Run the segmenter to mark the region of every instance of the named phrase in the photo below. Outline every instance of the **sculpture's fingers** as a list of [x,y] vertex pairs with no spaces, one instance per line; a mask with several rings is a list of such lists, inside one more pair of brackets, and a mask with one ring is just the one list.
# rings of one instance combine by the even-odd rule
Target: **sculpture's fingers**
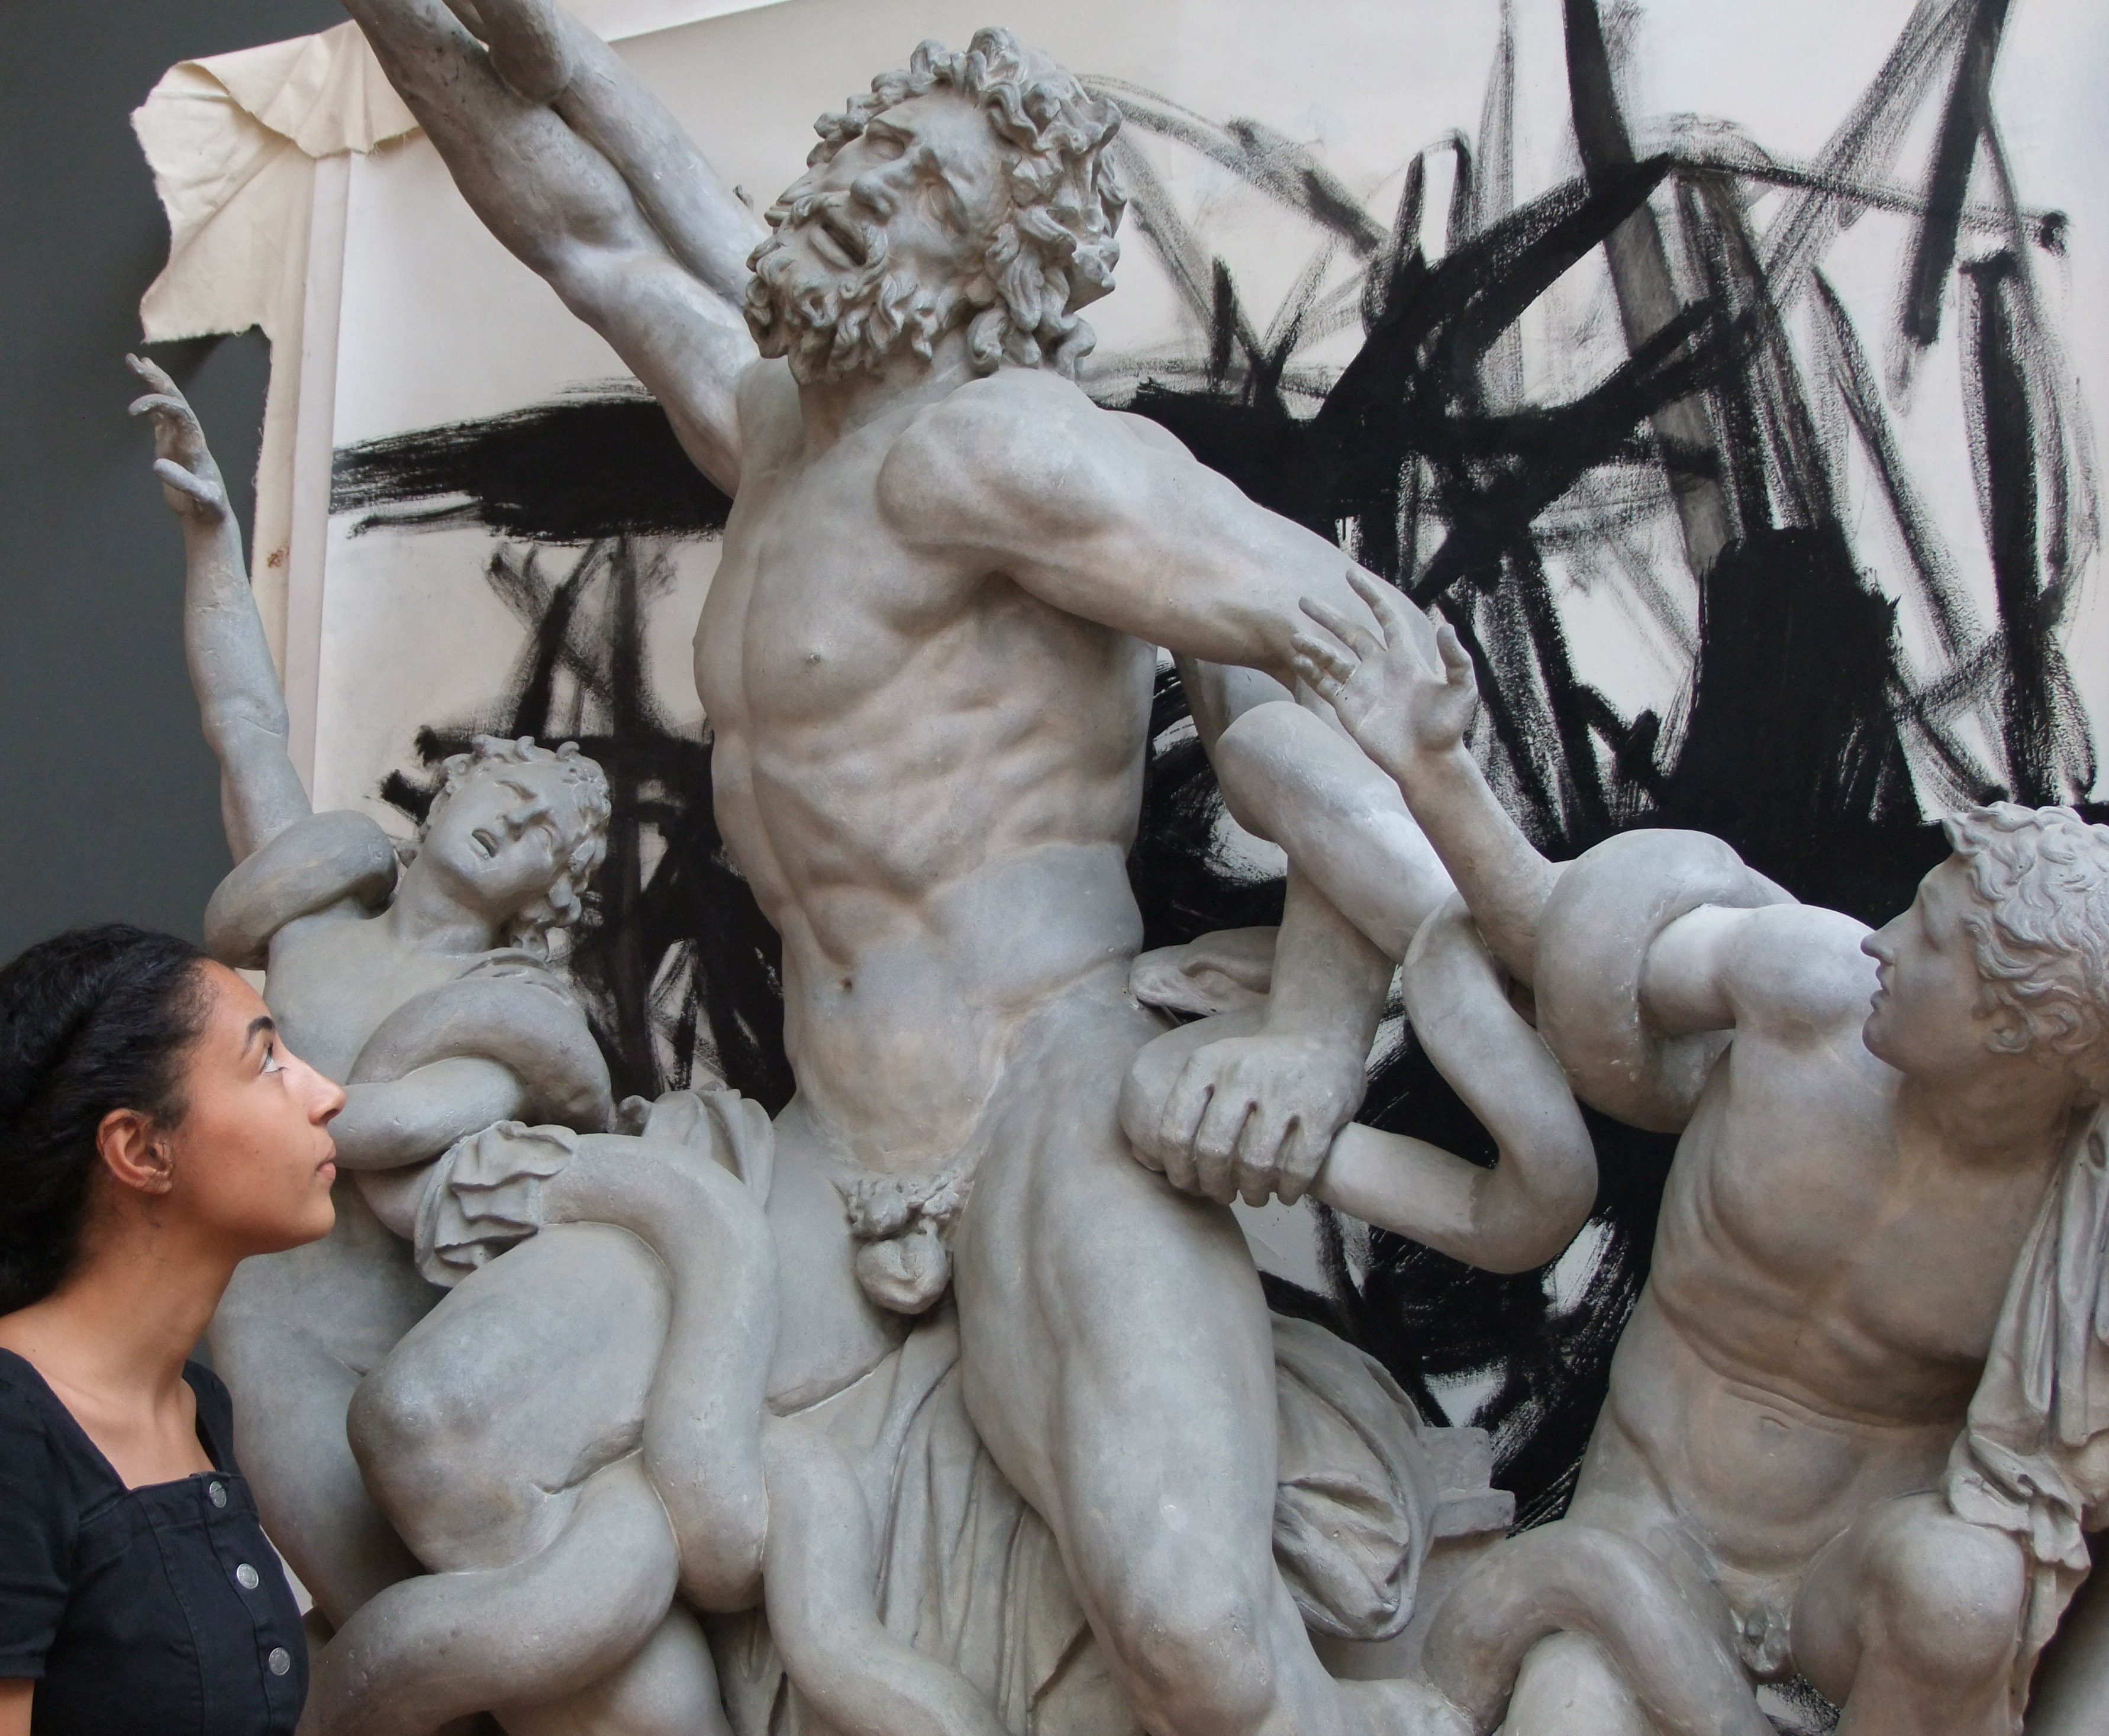
[[1293,657],[1292,670],[1303,683],[1337,709],[1344,703],[1347,689],[1346,683],[1316,665]]
[[1437,644],[1448,686],[1460,688],[1477,686],[1473,659],[1463,647],[1453,626],[1446,620],[1438,625]]
[[1397,590],[1357,566],[1349,566],[1346,575],[1349,584],[1367,605],[1376,619],[1384,642],[1389,647],[1399,643],[1400,629],[1404,626],[1404,603]]
[[179,397],[157,392],[142,396],[130,404],[128,413],[134,417],[144,414],[168,417],[178,422],[196,427],[195,414],[185,401]]
[[1309,1190],[1330,1152],[1333,1140],[1300,1117],[1293,1121],[1282,1143],[1281,1157],[1275,1178],[1275,1195],[1285,1205],[1294,1205]]
[[156,476],[167,486],[173,488],[206,506],[218,507],[224,506],[224,496],[219,489],[200,479],[171,460],[157,458],[153,467]]
[[1235,1157],[1239,1140],[1255,1108],[1250,1095],[1240,1090],[1219,1088],[1214,1091],[1194,1134],[1193,1147],[1198,1192],[1220,1204],[1228,1204],[1237,1192]]
[[130,369],[155,392],[181,396],[170,376],[151,359],[133,354],[127,354],[126,361]]
[[1354,655],[1334,642],[1300,630],[1292,636],[1292,654],[1324,670],[1333,681],[1344,683],[1350,679],[1360,663]]
[[1198,1191],[1192,1145],[1203,1116],[1209,1107],[1213,1089],[1213,1077],[1190,1059],[1167,1097],[1158,1120],[1154,1149],[1162,1163],[1162,1171],[1172,1185],[1186,1193]]
[[1261,1206],[1276,1193],[1287,1140],[1295,1125],[1294,1118],[1276,1107],[1263,1095],[1254,1105],[1240,1134],[1234,1155],[1234,1181],[1238,1196],[1249,1206]]
[[1308,597],[1302,599],[1302,611],[1361,659],[1368,660],[1379,656],[1384,647],[1380,640],[1364,626],[1320,597]]

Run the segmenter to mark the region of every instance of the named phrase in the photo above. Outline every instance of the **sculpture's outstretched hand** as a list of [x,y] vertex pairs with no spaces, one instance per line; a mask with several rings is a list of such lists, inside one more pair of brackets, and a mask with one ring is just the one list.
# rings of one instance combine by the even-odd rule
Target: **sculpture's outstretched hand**
[[[1262,1205],[1271,1195],[1292,1204],[1307,1191],[1325,1161],[1334,1135],[1358,1108],[1366,1089],[1362,1057],[1331,1035],[1262,1031],[1223,1036],[1193,1051],[1165,1091],[1156,1070],[1139,1066],[1128,1078],[1120,1105],[1123,1125],[1139,1161],[1165,1175],[1176,1188],[1225,1204],[1241,1197],[1249,1205]],[[1221,1022],[1258,1022],[1253,1015],[1233,1015]]]
[[1419,642],[1427,627],[1399,595],[1374,577],[1350,566],[1346,578],[1375,619],[1374,633],[1321,598],[1306,597],[1300,606],[1312,625],[1292,638],[1292,663],[1298,677],[1332,706],[1341,723],[1366,753],[1396,781],[1414,817],[1461,893],[1495,956],[1513,977],[1528,985],[1535,974],[1536,920],[1558,875],[1509,817],[1476,767],[1465,740],[1479,704],[1471,661],[1451,625],[1439,625],[1432,659]]
[[1332,706],[1344,726],[1372,760],[1407,786],[1420,762],[1458,751],[1476,712],[1478,699],[1471,661],[1448,624],[1439,624],[1435,640],[1442,666],[1432,666],[1419,643],[1408,606],[1391,588],[1351,566],[1346,577],[1377,619],[1375,634],[1320,598],[1306,597],[1300,606],[1318,630],[1299,630],[1292,641],[1296,673]]
[[162,482],[168,505],[180,516],[206,525],[224,523],[229,510],[224,481],[196,417],[171,377],[150,359],[128,354],[127,363],[150,390],[129,405],[129,414],[151,417],[155,434],[155,472]]

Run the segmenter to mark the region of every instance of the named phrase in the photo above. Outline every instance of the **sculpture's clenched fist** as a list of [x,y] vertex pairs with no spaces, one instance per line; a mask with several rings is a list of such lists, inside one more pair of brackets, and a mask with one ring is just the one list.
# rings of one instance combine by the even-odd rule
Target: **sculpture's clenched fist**
[[[1175,1072],[1170,1057],[1151,1066],[1140,1062],[1129,1075],[1121,1103],[1122,1122],[1139,1160],[1183,1190],[1226,1205],[1237,1197],[1257,1206],[1271,1196],[1293,1204],[1307,1190],[1327,1155],[1332,1139],[1358,1108],[1366,1089],[1362,1059],[1329,1035],[1256,1032],[1223,1036],[1194,1050]],[[1217,1029],[1233,1026],[1234,1015],[1214,1022]]]

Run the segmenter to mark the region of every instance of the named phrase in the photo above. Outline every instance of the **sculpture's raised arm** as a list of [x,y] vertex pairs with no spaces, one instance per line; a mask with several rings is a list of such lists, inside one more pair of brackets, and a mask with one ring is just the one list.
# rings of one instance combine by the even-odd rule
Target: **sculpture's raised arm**
[[1411,810],[1461,892],[1497,958],[1520,981],[1533,980],[1538,922],[1560,872],[1534,848],[1504,809],[1474,764],[1464,740],[1478,703],[1470,659],[1447,625],[1435,633],[1431,658],[1428,624],[1387,585],[1352,569],[1347,577],[1376,620],[1375,632],[1326,596],[1307,596],[1301,607],[1319,630],[1298,633],[1294,650],[1296,672],[1326,699],[1364,752],[1397,781]]
[[1403,1235],[1467,1264],[1497,1273],[1528,1271],[1558,1256],[1580,1230],[1595,1202],[1598,1179],[1593,1145],[1557,1059],[1507,1001],[1504,985],[1461,900],[1452,900],[1425,922],[1407,954],[1402,982],[1409,1019],[1427,1054],[1497,1142],[1497,1161],[1490,1170],[1418,1139],[1353,1124],[1340,1130],[1312,1191],[1322,1202],[1362,1220]]
[[[572,311],[603,336],[660,400],[684,447],[704,473],[729,491],[737,485],[739,452],[734,386],[756,353],[738,309],[748,253],[766,232],[723,183],[666,111],[598,38],[547,0],[484,0],[450,8],[440,0],[345,0],[393,83],[427,131],[472,209],[504,246],[549,282]],[[475,23],[481,43],[455,14]]]
[[243,557],[241,534],[229,508],[223,480],[195,414],[169,375],[151,361],[132,356],[129,364],[150,390],[130,406],[133,415],[150,417],[155,431],[156,475],[183,527],[187,553],[185,642],[188,668],[199,701],[203,732],[223,769],[222,806],[229,848],[237,863],[311,810],[310,801],[287,753],[289,724],[283,695],[255,606]]

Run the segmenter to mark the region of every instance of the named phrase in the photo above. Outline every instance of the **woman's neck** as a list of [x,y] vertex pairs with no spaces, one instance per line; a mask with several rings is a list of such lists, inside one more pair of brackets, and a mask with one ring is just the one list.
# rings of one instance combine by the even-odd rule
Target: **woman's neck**
[[178,1238],[147,1208],[115,1209],[97,1226],[76,1268],[50,1296],[0,1319],[0,1345],[30,1362],[129,1484],[168,1480],[205,1468],[194,1431],[194,1409],[183,1379],[183,1365],[207,1326],[233,1271],[233,1262]]

